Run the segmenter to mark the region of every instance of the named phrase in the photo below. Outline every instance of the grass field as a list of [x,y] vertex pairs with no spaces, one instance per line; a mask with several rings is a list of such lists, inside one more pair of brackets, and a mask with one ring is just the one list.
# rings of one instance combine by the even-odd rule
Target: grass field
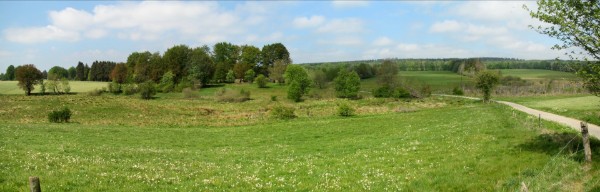
[[[591,177],[580,177],[581,147],[575,142],[567,142],[575,135],[569,130],[551,123],[544,122],[544,130],[535,129],[536,121],[500,105],[483,105],[477,102],[435,97],[422,100],[365,99],[356,101],[346,101],[357,107],[358,117],[342,118],[335,115],[335,100],[308,100],[296,106],[299,118],[287,121],[273,119],[268,116],[269,106],[288,103],[284,101],[273,102],[259,94],[253,96],[253,100],[242,103],[216,103],[207,96],[191,99],[182,99],[180,93],[158,95],[157,99],[144,101],[134,97],[105,95],[95,97],[83,95],[23,96],[19,95],[1,96],[0,129],[0,191],[26,191],[27,177],[33,175],[40,176],[45,191],[148,191],[248,190],[287,191],[293,190],[344,191],[384,190],[435,191],[467,191],[516,190],[521,182],[526,182],[533,191],[557,191],[588,190],[598,186],[596,168],[590,171]],[[74,112],[72,123],[64,124],[46,123],[45,112],[62,105],[69,106]],[[205,114],[207,108],[217,110],[212,115]],[[200,90],[206,95],[216,87]],[[552,134],[553,130],[567,134]],[[559,154],[564,145],[568,148]],[[277,92],[277,86],[270,91]]]
[[512,76],[521,77],[522,79],[529,80],[549,79],[564,80],[574,80],[578,77],[575,74],[566,72],[554,71],[550,70],[528,69],[502,69],[504,70],[500,70],[503,76]]
[[504,97],[498,98],[504,100],[511,101],[522,104],[529,107],[570,117],[586,121],[600,126],[600,97],[588,95],[563,95],[561,96],[547,96],[525,97]]
[[[103,87],[107,87],[108,82],[99,82],[77,81],[69,81],[69,84],[71,88],[71,92],[76,93],[82,93],[90,91],[95,89],[99,89]],[[0,81],[0,94],[25,94],[25,93],[22,89],[18,87],[17,83],[19,83],[16,81]],[[33,93],[39,93],[40,89],[41,88],[38,84],[32,92]]]

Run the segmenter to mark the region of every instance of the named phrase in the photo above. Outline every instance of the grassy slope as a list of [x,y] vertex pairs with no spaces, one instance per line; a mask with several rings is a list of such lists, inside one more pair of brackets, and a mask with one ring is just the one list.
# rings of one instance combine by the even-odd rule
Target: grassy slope
[[[71,92],[78,93],[82,93],[97,89],[104,87],[106,87],[108,83],[106,82],[98,82],[78,81],[69,81],[69,84],[71,88]],[[17,86],[18,81],[0,81],[0,94],[24,94],[24,91]],[[34,89],[32,93],[37,93],[40,91],[40,87],[38,84]]]
[[[483,105],[469,101],[447,99],[450,106],[407,113],[388,112],[380,115],[366,115],[350,118],[341,118],[333,116],[317,118],[305,117],[289,121],[274,121],[250,126],[192,127],[171,127],[166,124],[153,126],[84,125],[79,123],[63,124],[33,123],[4,123],[0,125],[0,176],[0,191],[26,190],[28,175],[41,176],[44,191],[122,191],[171,190],[193,191],[204,190],[341,190],[345,191],[372,190],[376,191],[406,189],[420,191],[466,191],[512,190],[519,188],[519,181],[526,181],[531,189],[557,190],[588,189],[595,183],[578,178],[580,154],[554,156],[567,141],[539,135],[538,130],[531,129],[533,124],[523,115],[514,116],[507,107],[496,105]],[[122,103],[136,101],[131,99],[119,100],[107,95],[109,99]],[[84,115],[85,111],[74,115],[74,122]],[[105,97],[88,97],[92,103]],[[16,102],[32,105],[32,100],[21,100]],[[555,124],[544,123],[545,127],[557,128]],[[130,121],[146,121],[131,117]],[[398,102],[394,105],[409,105]]]

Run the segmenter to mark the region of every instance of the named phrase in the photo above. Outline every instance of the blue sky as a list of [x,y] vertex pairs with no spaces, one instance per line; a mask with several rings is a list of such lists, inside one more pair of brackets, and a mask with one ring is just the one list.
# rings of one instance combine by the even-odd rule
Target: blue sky
[[0,72],[8,66],[32,63],[42,70],[56,66],[71,67],[79,61],[90,64],[95,60],[105,60],[124,62],[129,54],[135,51],[163,52],[174,45],[185,44],[193,47],[205,45],[211,46],[218,42],[225,41],[240,45],[248,44],[261,48],[266,44],[281,42],[288,48],[294,63],[321,62],[389,58],[428,58],[503,57],[530,59],[553,59],[563,55],[559,52],[550,49],[557,41],[529,29],[528,25],[542,25],[538,21],[531,19],[526,11],[522,8],[523,4],[535,10],[536,2],[450,1],[431,2],[389,1],[253,1],[249,2],[235,1],[216,2],[204,1],[179,2],[175,1],[122,2],[114,1],[37,1],[33,2],[11,1],[0,1]]

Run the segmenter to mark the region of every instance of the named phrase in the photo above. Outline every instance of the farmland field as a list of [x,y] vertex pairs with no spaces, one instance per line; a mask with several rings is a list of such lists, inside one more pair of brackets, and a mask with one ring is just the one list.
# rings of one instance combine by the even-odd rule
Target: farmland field
[[[108,83],[106,82],[99,82],[79,81],[69,81],[69,84],[71,88],[71,92],[77,93],[81,93],[90,91],[95,89],[99,89],[103,87],[106,87]],[[19,82],[15,81],[0,81],[0,94],[24,94],[24,91],[18,87],[17,83]],[[40,85],[37,85],[32,93],[39,93],[40,89]]]
[[554,71],[550,70],[528,69],[502,69],[504,70],[500,70],[503,76],[513,76],[520,77],[527,80],[551,79],[564,80],[573,80],[577,78],[576,74],[566,72]]
[[[41,176],[43,190],[51,191],[124,191],[169,190],[193,191],[202,190],[352,190],[442,190],[446,191],[515,190],[524,181],[534,190],[588,190],[598,186],[595,168],[591,171],[593,177],[583,178],[579,170],[582,153],[577,141],[569,142],[576,135],[570,130],[545,121],[542,129],[535,128],[536,122],[501,105],[483,105],[478,102],[436,97],[420,100],[366,99],[348,102],[357,107],[357,117],[344,118],[335,116],[335,100],[308,100],[296,106],[299,118],[287,121],[270,118],[268,112],[273,105],[290,104],[284,101],[273,102],[259,94],[253,96],[253,100],[242,103],[215,103],[208,95],[192,99],[183,99],[179,93],[159,94],[157,99],[144,101],[132,96],[112,96],[63,95],[26,97],[21,95],[1,96],[0,127],[0,174],[0,191],[24,191],[27,187],[26,178],[31,175]],[[69,106],[74,112],[72,123],[62,124],[47,124],[44,112],[55,108],[51,106]],[[207,88],[199,92],[210,92],[217,88]],[[558,153],[565,144],[568,149]],[[269,90],[277,93],[278,87]],[[596,149],[594,155],[600,154]]]

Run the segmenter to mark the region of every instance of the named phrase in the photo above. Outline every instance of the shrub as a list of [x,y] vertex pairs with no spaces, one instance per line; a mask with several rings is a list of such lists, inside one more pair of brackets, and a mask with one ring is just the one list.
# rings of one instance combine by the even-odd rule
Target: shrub
[[159,85],[160,91],[165,92],[171,92],[174,88],[175,82],[174,84],[174,79],[175,75],[170,71],[167,71],[162,77]]
[[422,98],[423,97],[427,97],[431,96],[432,93],[432,89],[430,85],[423,85],[421,88],[420,93]]
[[355,109],[351,107],[351,106],[346,103],[340,103],[342,104],[338,104],[338,109],[337,111],[339,116],[345,117],[354,116],[355,114]]
[[154,82],[150,80],[149,81],[139,84],[139,90],[141,98],[147,100],[152,99],[153,97],[156,93],[156,86]]
[[308,76],[307,72],[302,66],[298,65],[289,65],[285,72],[285,81],[288,85],[288,98],[296,102],[301,101],[301,97],[309,92],[312,83]]
[[278,119],[292,119],[296,117],[295,113],[295,108],[291,107],[283,106],[284,105],[280,105],[273,107],[273,108],[270,112],[271,116]]
[[490,71],[483,71],[478,74],[475,79],[476,83],[476,88],[480,89],[483,93],[483,100],[484,102],[488,102],[490,100],[492,91],[499,82],[501,77],[500,76],[500,75],[494,72]]
[[338,75],[334,80],[336,95],[339,98],[356,98],[358,97],[358,93],[360,89],[360,78],[358,74],[354,71],[351,71],[341,70]]
[[96,89],[89,91],[87,94],[90,96],[98,96],[103,95],[101,94],[105,92],[105,89]]
[[268,79],[264,76],[265,75],[260,74],[255,78],[255,80],[259,88],[267,88]]
[[397,87],[394,91],[393,95],[391,95],[395,98],[410,98],[412,97],[410,92],[406,89],[402,87]]
[[54,123],[69,122],[69,121],[71,117],[72,113],[69,108],[66,107],[61,110],[59,110],[53,111],[48,114],[48,118],[50,122]]
[[250,92],[243,89],[238,92],[231,90],[223,88],[224,89],[221,89],[215,93],[216,97],[215,97],[217,101],[222,102],[243,102],[249,100],[250,100]]
[[185,88],[182,90],[183,98],[191,99],[192,98],[197,98],[198,96],[197,92],[196,92],[191,88],[187,87],[189,88]]
[[124,95],[132,95],[137,93],[138,91],[138,89],[135,84],[122,84],[121,87],[122,91]]
[[116,94],[120,94],[122,91],[121,86],[122,85],[116,82],[112,82],[108,84],[108,91],[111,93]]
[[373,96],[379,98],[388,98],[392,96],[393,90],[388,86],[383,86],[378,88],[374,90],[373,91]]
[[186,88],[190,88],[194,86],[194,84],[192,80],[191,82],[188,78],[184,78],[175,86],[174,91],[177,92],[181,92]]
[[277,101],[277,96],[273,95],[271,97],[271,101]]
[[64,93],[67,94],[69,94],[71,90],[71,88],[69,84],[69,81],[65,78],[64,77],[61,81],[62,88]]
[[458,86],[457,86],[453,88],[452,93],[454,95],[464,95],[464,93],[463,89]]

